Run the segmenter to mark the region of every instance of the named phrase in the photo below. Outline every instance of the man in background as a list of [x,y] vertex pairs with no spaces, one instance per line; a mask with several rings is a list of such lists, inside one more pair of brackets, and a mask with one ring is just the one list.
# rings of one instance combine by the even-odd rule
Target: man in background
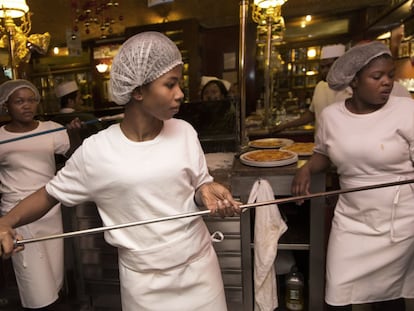
[[59,98],[61,107],[60,112],[63,113],[73,113],[76,111],[75,107],[81,106],[83,102],[78,86],[76,81],[66,81],[61,83],[56,87],[55,92],[57,97]]
[[322,47],[320,57],[319,70],[320,80],[315,87],[311,103],[308,110],[299,117],[299,118],[280,124],[273,129],[273,132],[279,132],[288,128],[301,126],[313,122],[317,120],[322,110],[327,106],[332,103],[340,97],[348,95],[349,94],[337,94],[340,93],[346,93],[344,92],[338,92],[330,89],[326,81],[326,77],[330,68],[337,58],[341,57],[345,52],[345,45],[341,44],[337,44],[335,45],[330,45]]
[[[316,131],[318,118],[325,107],[335,102],[343,100],[352,96],[352,89],[349,87],[341,91],[335,91],[329,88],[326,78],[331,67],[336,60],[345,53],[345,45],[341,44],[334,45],[330,45],[322,47],[321,51],[319,69],[320,79],[321,79],[315,87],[311,103],[308,110],[298,118],[278,125],[272,129],[273,133],[279,132],[289,128],[296,127],[315,122],[315,133]],[[411,97],[411,96],[407,89],[401,84],[394,80],[394,85],[392,91],[392,95],[400,97]]]
[[[69,81],[65,81],[59,84],[55,89],[55,93],[60,102],[61,109],[59,114],[53,117],[53,121],[57,122],[63,125],[67,124],[71,120],[77,117],[84,122],[98,119],[92,113],[77,111],[78,108],[82,106],[83,103],[82,96],[77,83],[73,80]],[[94,122],[96,123],[86,125],[81,131],[81,138],[83,139],[97,132],[103,128],[99,122]]]

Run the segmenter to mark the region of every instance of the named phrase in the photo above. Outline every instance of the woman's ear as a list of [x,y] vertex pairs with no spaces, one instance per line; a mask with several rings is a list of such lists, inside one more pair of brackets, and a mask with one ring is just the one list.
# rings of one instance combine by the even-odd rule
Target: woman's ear
[[351,84],[349,84],[352,89],[356,88],[357,84],[357,79],[359,78],[355,77],[354,77],[350,83]]
[[143,96],[142,87],[138,87],[134,89],[131,96],[134,100],[138,101],[142,101],[143,100]]

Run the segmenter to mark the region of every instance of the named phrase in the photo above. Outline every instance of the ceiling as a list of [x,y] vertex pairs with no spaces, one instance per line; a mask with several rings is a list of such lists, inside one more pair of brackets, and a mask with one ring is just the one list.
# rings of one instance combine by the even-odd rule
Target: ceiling
[[[382,31],[391,25],[411,14],[411,1],[405,0],[289,0],[282,6],[282,13],[286,24],[285,41],[298,41],[343,35],[351,35],[355,33],[362,33],[375,26]],[[172,21],[193,18],[197,19],[202,26],[208,28],[222,27],[239,24],[240,0],[176,0],[171,3],[163,4],[148,8],[146,0],[118,0],[120,6],[112,9],[113,14],[117,21],[113,26],[112,36],[121,36],[127,27],[159,23],[167,20]],[[80,0],[26,0],[32,13],[32,33],[40,33],[49,32],[51,36],[51,45],[63,46],[66,42],[67,30],[72,31],[74,13],[70,4]],[[100,37],[101,33],[98,27],[92,28],[89,36],[85,32],[82,25],[79,32],[82,41]],[[403,3],[406,7],[397,17],[389,17],[384,24],[384,14],[393,11],[395,7],[401,8]],[[313,14],[313,21],[304,28],[300,28],[300,24],[306,14]],[[119,22],[119,16],[123,18]]]

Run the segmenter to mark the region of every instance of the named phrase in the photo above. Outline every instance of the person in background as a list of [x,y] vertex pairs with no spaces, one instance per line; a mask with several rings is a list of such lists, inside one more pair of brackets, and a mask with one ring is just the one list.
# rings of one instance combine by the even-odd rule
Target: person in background
[[[180,52],[175,44],[166,36],[157,32],[143,32],[128,39],[121,47],[113,62],[110,74],[111,97],[117,104],[125,106],[124,118],[120,124],[115,124],[86,139],[52,180],[36,192],[22,201],[0,220],[0,242],[3,257],[11,256],[13,249],[13,241],[16,237],[14,229],[30,222],[47,212],[59,201],[68,206],[74,206],[86,201],[95,201],[104,226],[108,226],[198,211],[202,207],[207,208],[213,215],[230,216],[240,212],[239,203],[233,199],[228,189],[214,181],[208,171],[205,158],[195,130],[185,121],[173,118],[178,111],[184,95],[179,85],[182,76],[183,64]],[[227,311],[220,268],[210,235],[202,217],[196,216],[104,232],[106,241],[118,249],[122,311],[169,310]]]
[[[80,143],[76,129],[81,126],[79,118],[71,122],[69,131],[58,131],[2,144],[0,150],[0,189],[1,197],[0,210],[3,217],[24,198],[43,186],[54,176],[56,169],[54,154],[64,154],[68,157]],[[12,261],[22,306],[28,310],[59,310],[58,306],[54,304],[58,299],[64,280],[63,240],[52,240],[42,243],[34,243],[26,246],[26,250],[13,256]],[[32,83],[26,80],[10,80],[0,85],[0,105],[4,105],[11,121],[0,127],[0,141],[17,138],[26,135],[59,128],[61,125],[51,121],[40,122],[35,119],[40,97],[38,90]],[[41,235],[52,235],[62,233],[62,222],[60,204],[53,204],[48,212],[35,222],[16,228],[16,233],[29,238]]]
[[345,53],[345,45],[341,44],[337,44],[333,45],[322,46],[320,57],[319,68],[320,80],[315,87],[311,103],[308,110],[303,113],[299,118],[286,122],[280,124],[273,128],[271,132],[279,132],[289,128],[305,125],[313,122],[317,120],[322,110],[327,106],[335,101],[335,99],[340,97],[342,95],[337,92],[330,89],[326,81],[327,74],[330,68],[337,58],[341,56]]
[[[85,122],[98,119],[91,113],[78,111],[77,108],[82,106],[83,102],[80,90],[79,91],[78,85],[75,80],[61,82],[56,88],[55,91],[56,96],[59,98],[61,107],[60,114],[53,116],[52,120],[59,123],[63,125],[66,124],[72,120],[77,117],[82,121]],[[82,140],[91,135],[96,133],[102,129],[100,122],[96,122],[82,127],[80,133]]]
[[231,87],[231,83],[225,80],[221,80],[215,77],[211,77],[203,76],[201,82],[201,101],[218,101],[227,99],[228,97],[229,88]]
[[[380,42],[376,41],[357,45],[349,50],[333,64],[326,80],[332,89],[340,91],[350,86],[353,92],[351,97],[328,106],[323,111],[319,120],[314,153],[309,160],[297,173],[292,184],[292,195],[309,194],[312,174],[325,170],[333,163],[337,168],[341,188],[346,189],[387,182],[406,180],[414,177],[413,161],[414,157],[414,102],[411,98],[391,96],[395,72],[395,65],[389,48]],[[405,310],[403,298],[414,298],[414,211],[412,204],[414,197],[414,186],[410,184],[340,195],[335,210],[328,244],[326,270],[326,290],[325,299],[331,310],[352,310],[352,305],[367,303],[373,304],[376,310]]]
[[[321,79],[315,87],[310,107],[301,117],[278,125],[272,129],[272,132],[276,133],[289,128],[301,126],[314,122],[315,124],[315,128],[317,128],[318,119],[323,109],[329,105],[337,101],[341,101],[351,96],[352,96],[352,89],[349,87],[341,91],[337,91],[330,89],[326,80],[327,75],[331,67],[337,58],[341,56],[345,53],[345,46],[341,44],[333,45],[324,46],[321,51],[321,58],[319,68]],[[405,87],[396,81],[394,81],[394,85],[392,95],[402,97],[407,97],[411,98],[411,95]]]
[[74,108],[81,106],[83,102],[82,97],[77,84],[75,80],[67,81],[61,83],[56,87],[55,92],[60,101],[60,107],[61,105],[60,113],[72,113],[77,110]]

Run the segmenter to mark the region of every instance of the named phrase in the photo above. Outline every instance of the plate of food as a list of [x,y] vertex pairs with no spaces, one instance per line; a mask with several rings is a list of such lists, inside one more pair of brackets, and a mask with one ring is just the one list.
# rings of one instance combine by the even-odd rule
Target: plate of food
[[312,142],[296,142],[290,145],[281,147],[280,150],[285,150],[294,152],[300,156],[309,156],[313,154],[313,150],[315,146],[316,145]]
[[245,153],[240,156],[240,161],[244,164],[251,166],[260,167],[271,167],[288,165],[294,163],[298,161],[298,155],[292,151],[288,151],[275,149],[259,149],[251,151]]
[[279,138],[262,138],[264,139],[260,139],[254,140],[249,142],[249,146],[252,147],[262,149],[271,149],[278,148],[289,145],[294,143],[294,141],[289,139]]

